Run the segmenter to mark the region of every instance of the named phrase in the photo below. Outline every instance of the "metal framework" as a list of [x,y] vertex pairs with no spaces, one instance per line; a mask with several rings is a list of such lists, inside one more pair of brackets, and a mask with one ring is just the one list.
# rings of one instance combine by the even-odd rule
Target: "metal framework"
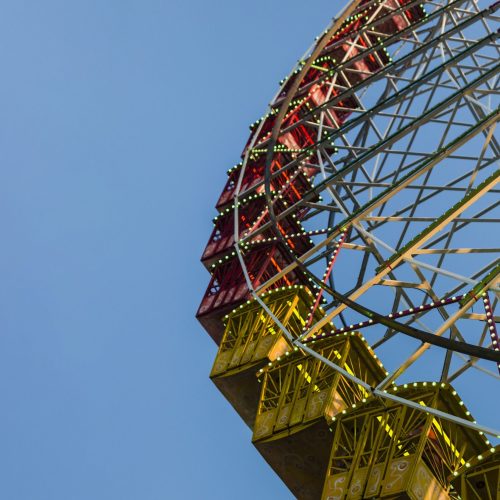
[[[386,469],[400,455],[418,453],[401,491],[417,499],[418,474],[436,498],[469,498],[470,479],[456,480],[468,459],[491,448],[484,434],[499,438],[498,404],[485,413],[485,401],[495,402],[500,371],[500,351],[495,312],[500,293],[498,167],[500,146],[497,138],[499,58],[497,3],[486,5],[479,1],[354,0],[337,16],[282,83],[265,116],[253,125],[239,164],[228,172],[228,180],[216,205],[219,213],[202,260],[213,276],[198,311],[198,318],[220,347],[211,377],[245,421],[254,428],[254,441],[259,450],[298,497],[365,498],[372,486],[376,498],[396,494]],[[343,494],[329,493],[326,457],[341,451],[342,433],[351,420],[371,429],[342,472]],[[314,464],[303,464],[294,471],[282,459],[292,448],[296,456],[302,455],[325,425],[334,440],[326,441]],[[377,451],[381,445],[380,480],[375,486],[355,474],[357,460]],[[451,381],[474,410],[484,410],[481,423],[441,399],[447,399]],[[448,449],[439,459],[422,444],[431,433],[439,435]],[[396,387],[424,378],[435,390],[426,395]],[[388,433],[383,414],[390,408],[404,437],[396,438],[396,429]],[[346,361],[351,345],[364,345],[354,360]],[[470,387],[481,383],[482,399]],[[321,472],[321,485],[314,479]]]

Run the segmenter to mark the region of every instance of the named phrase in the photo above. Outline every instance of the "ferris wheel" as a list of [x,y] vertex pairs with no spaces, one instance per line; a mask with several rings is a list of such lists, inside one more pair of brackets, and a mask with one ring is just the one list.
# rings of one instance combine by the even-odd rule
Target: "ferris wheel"
[[281,85],[264,116],[253,125],[240,163],[231,170],[217,205],[219,213],[202,261],[213,275],[197,316],[220,348],[210,376],[254,432],[253,443],[298,498],[382,498],[405,492],[412,498],[496,498],[500,481],[500,451],[491,442],[500,437],[498,393],[500,374],[500,350],[495,313],[500,293],[498,165],[500,145],[496,134],[500,49],[498,38],[498,3],[464,0],[441,1],[371,0],[350,2],[315,41]]

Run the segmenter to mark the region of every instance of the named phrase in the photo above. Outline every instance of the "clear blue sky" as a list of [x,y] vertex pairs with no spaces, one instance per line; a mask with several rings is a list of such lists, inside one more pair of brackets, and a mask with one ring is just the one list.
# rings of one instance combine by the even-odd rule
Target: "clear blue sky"
[[225,179],[225,171],[237,162],[251,123],[262,114],[278,83],[342,5],[336,1],[244,1],[91,0],[79,1],[3,1],[0,18],[1,103],[0,126],[0,498],[5,500],[196,499],[289,499],[289,493],[250,445],[250,433],[207,378],[216,348],[193,317],[209,277],[198,261],[210,232],[213,205]]

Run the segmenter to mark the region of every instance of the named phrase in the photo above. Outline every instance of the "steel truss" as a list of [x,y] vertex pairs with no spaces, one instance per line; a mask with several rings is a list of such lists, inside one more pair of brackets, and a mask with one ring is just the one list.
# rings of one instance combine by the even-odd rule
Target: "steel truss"
[[[434,477],[422,483],[445,499],[470,486],[464,468],[473,463],[479,476],[485,469],[475,465],[487,448],[492,464],[499,456],[484,434],[500,439],[496,408],[485,413],[484,401],[494,401],[500,377],[500,350],[496,311],[500,290],[498,168],[500,146],[495,130],[499,116],[498,90],[500,50],[498,27],[500,1],[487,6],[476,0],[352,0],[315,41],[281,85],[264,116],[251,126],[251,135],[242,153],[242,162],[228,172],[228,179],[216,205],[219,212],[201,261],[213,275],[196,316],[220,347],[210,377],[253,431],[253,442],[297,496],[318,497],[326,446],[333,446],[323,494],[345,480],[343,494],[365,480],[363,492],[392,495],[404,491],[391,489],[390,468],[413,460],[405,487],[407,492],[435,466]],[[303,464],[293,470],[284,462],[283,453],[302,454],[306,449],[315,454],[316,469],[302,478]],[[453,382],[473,410],[484,410],[478,424],[449,383]],[[325,426],[334,435],[333,444],[322,435]],[[383,424],[391,411],[395,422]],[[480,383],[482,398],[473,393]],[[360,430],[351,440],[352,425]],[[378,483],[365,478],[376,473]]]
[[[382,392],[389,384],[408,373],[411,366],[422,370],[431,344],[446,348],[430,358],[442,357],[440,379],[443,383],[459,378],[472,368],[498,381],[490,362],[500,363],[484,315],[475,316],[471,309],[481,297],[472,297],[455,312],[449,308],[447,300],[482,284],[481,292],[498,294],[497,244],[476,245],[474,236],[483,228],[493,231],[498,220],[498,141],[494,134],[498,116],[497,91],[499,54],[496,5],[482,9],[474,2],[457,0],[452,2],[426,2],[427,17],[384,40],[390,51],[390,61],[374,72],[365,71],[361,78],[353,63],[380,52],[371,35],[384,36],[367,21],[347,43],[350,47],[333,75],[324,70],[304,87],[279,93],[269,107],[269,116],[276,116],[271,133],[259,135],[266,121],[261,122],[247,148],[238,184],[244,179],[246,165],[258,156],[266,158],[266,177],[243,193],[236,186],[235,207],[235,250],[244,269],[244,255],[251,242],[290,216],[299,218],[315,246],[304,254],[296,254],[287,242],[287,235],[275,230],[274,239],[281,240],[294,260],[267,281],[255,287],[247,275],[247,285],[255,298],[296,267],[304,271],[325,300],[328,315],[305,330],[301,339],[289,339],[314,357],[314,349],[305,345],[321,327],[332,320],[340,331],[384,325],[385,331],[378,328],[379,336],[365,332],[373,346],[382,353],[389,343],[404,345],[409,353],[393,364],[392,371],[376,390]],[[238,223],[238,201],[261,189],[266,190],[268,221],[241,238]],[[316,184],[284,210],[276,211],[276,204],[287,189],[272,190],[272,180],[285,172],[292,176],[314,168]],[[314,142],[291,152],[278,171],[270,169],[274,157],[285,150],[279,139],[303,126],[314,133]],[[329,87],[324,101],[289,125],[285,116],[318,83]],[[331,27],[292,73],[282,89],[295,82],[327,51],[323,48]],[[340,251],[350,274],[333,271],[323,280],[335,251],[335,242],[347,227],[350,231],[349,244]],[[342,123],[335,119],[335,112],[344,111],[348,98],[350,117]],[[401,333],[416,337],[420,342],[402,341]],[[477,429],[496,435],[500,432],[477,425]],[[355,17],[356,7],[348,15]],[[404,316],[404,324],[395,320]]]

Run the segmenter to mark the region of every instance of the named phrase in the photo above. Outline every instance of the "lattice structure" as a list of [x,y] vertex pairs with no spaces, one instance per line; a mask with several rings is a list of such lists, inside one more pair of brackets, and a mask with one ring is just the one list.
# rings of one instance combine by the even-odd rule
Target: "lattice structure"
[[[410,498],[424,498],[441,499],[448,498],[449,478],[473,457],[488,450],[486,439],[478,433],[449,421],[391,401],[383,405],[376,397],[370,399],[341,419],[335,427],[335,435],[323,495],[324,499],[338,496],[352,499],[390,497],[407,494]],[[465,419],[471,417],[451,385],[434,383],[414,383],[406,387],[396,386],[390,390],[419,404],[432,407],[445,412],[450,412]]]
[[[497,498],[499,475],[498,453],[484,435],[500,437],[496,427],[500,350],[495,311],[500,290],[498,248],[499,145],[495,132],[498,115],[498,5],[472,1],[357,0],[350,2],[301,59],[272,100],[267,114],[253,125],[239,164],[228,172],[228,179],[216,204],[219,215],[201,260],[213,276],[196,315],[220,348],[210,377],[252,429],[255,446],[298,498]],[[473,410],[485,409],[470,387],[479,385],[493,407],[477,424],[449,384],[453,382]]]
[[[306,323],[314,298],[309,289],[296,285],[275,290],[263,295],[262,299],[276,320],[263,310],[258,302],[250,301],[236,309],[224,318],[226,325],[224,334],[210,376],[216,385],[235,408],[246,423],[252,427],[255,418],[261,390],[260,385],[255,375],[256,371],[283,356],[287,356],[294,350],[293,345],[277,324],[283,325],[296,339],[300,336]],[[319,318],[320,310],[315,313],[314,317]]]
[[500,498],[500,446],[490,448],[487,452],[476,456],[454,473],[455,477],[452,482],[457,494],[457,496],[465,500],[495,500]]

